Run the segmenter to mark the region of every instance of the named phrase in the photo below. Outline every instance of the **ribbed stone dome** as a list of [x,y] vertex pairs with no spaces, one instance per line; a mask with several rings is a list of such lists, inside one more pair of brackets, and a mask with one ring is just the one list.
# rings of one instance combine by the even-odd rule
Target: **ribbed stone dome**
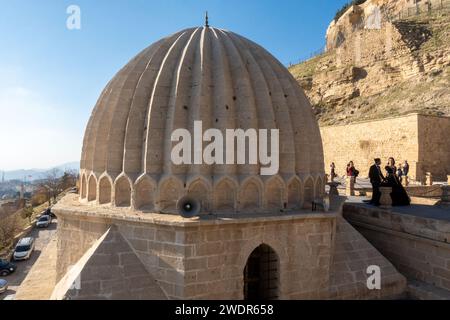
[[[188,193],[202,202],[202,212],[243,212],[276,211],[310,206],[312,198],[322,196],[324,187],[324,169],[322,143],[319,128],[310,104],[302,90],[286,68],[263,48],[251,41],[232,32],[210,27],[201,27],[184,30],[154,43],[136,56],[111,80],[103,91],[92,113],[86,129],[81,159],[81,199],[92,203],[128,207],[150,211],[175,212],[177,200]],[[177,127],[193,131],[193,121],[203,121],[203,128],[230,129],[279,129],[280,144],[279,175],[260,176],[260,165],[174,165],[171,160],[171,150],[176,143],[171,141],[171,134]]]

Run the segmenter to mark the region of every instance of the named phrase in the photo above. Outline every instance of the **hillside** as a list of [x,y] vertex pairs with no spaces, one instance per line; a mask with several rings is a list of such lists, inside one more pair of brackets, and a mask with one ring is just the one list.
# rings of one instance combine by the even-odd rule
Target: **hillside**
[[77,161],[75,162],[71,162],[63,164],[57,166],[52,168],[42,169],[23,169],[11,171],[5,171],[0,173],[5,175],[4,176],[5,181],[14,180],[23,180],[25,177],[27,181],[33,181],[45,178],[46,175],[51,171],[56,169],[61,175],[65,171],[79,171],[79,162]]
[[[406,114],[413,112],[436,115],[450,115],[450,28],[450,3],[444,2],[448,7],[428,12],[422,9],[419,13],[414,10],[414,14],[396,14],[398,18],[394,20],[387,20],[384,12],[379,27],[369,28],[353,17],[358,11],[357,5],[337,21],[333,21],[327,33],[327,52],[300,64],[290,67],[290,71],[299,82],[310,99],[321,125],[339,124]],[[335,34],[335,41],[331,41],[330,34]]]

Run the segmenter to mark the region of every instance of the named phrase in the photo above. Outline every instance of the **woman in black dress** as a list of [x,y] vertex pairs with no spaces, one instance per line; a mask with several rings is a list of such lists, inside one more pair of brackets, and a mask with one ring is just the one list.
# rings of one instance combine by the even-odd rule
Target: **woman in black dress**
[[395,174],[397,171],[396,162],[394,158],[392,157],[391,156],[388,160],[387,166],[391,168],[394,172]]
[[382,183],[382,186],[387,187],[391,187],[392,189],[391,197],[393,206],[406,206],[410,205],[410,199],[406,191],[402,185],[394,170],[393,166],[386,166],[385,169],[387,173],[386,177],[385,182]]

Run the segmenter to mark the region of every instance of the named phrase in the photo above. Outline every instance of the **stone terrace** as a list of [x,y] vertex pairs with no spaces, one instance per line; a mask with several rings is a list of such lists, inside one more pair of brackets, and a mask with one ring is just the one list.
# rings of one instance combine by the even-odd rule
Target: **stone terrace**
[[[416,298],[443,297],[450,295],[450,211],[448,207],[439,206],[412,205],[408,207],[396,207],[391,210],[383,210],[362,203],[352,202],[345,204],[343,213],[345,218],[376,248],[393,263],[396,268],[410,280],[410,292],[417,294]],[[430,286],[434,294],[422,293],[430,291]]]

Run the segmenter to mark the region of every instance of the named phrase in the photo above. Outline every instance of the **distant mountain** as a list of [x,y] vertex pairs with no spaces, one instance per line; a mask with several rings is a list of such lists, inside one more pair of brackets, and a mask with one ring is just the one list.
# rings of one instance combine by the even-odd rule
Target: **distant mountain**
[[[76,162],[71,162],[62,164],[52,168],[42,169],[23,169],[11,171],[5,171],[5,181],[12,180],[22,180],[26,177],[26,181],[32,181],[41,179],[45,177],[48,172],[56,168],[62,175],[64,171],[79,171],[79,161],[74,161]],[[1,178],[1,172],[0,174],[0,180]]]

